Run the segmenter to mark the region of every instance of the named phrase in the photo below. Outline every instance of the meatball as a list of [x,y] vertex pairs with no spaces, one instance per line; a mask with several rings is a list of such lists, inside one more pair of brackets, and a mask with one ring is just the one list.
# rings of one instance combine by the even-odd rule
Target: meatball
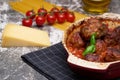
[[107,46],[105,42],[102,40],[98,39],[96,42],[96,46],[95,44],[96,48],[96,54],[100,55],[100,54],[106,50],[107,50]]
[[116,45],[119,44],[120,44],[120,27],[116,27],[113,31],[109,31],[104,38],[105,43],[107,43],[107,46],[110,47],[111,45],[111,47]]
[[78,49],[84,46],[85,44],[80,35],[79,32],[74,32],[76,33],[72,34],[70,39],[68,43],[69,43],[69,46],[71,46],[75,48],[79,48]]
[[108,48],[106,54],[105,61],[109,62],[113,61],[120,60],[120,50],[118,49],[112,48]]
[[107,25],[103,24],[101,20],[93,18],[92,18],[88,20],[83,23],[81,29],[81,33],[82,37],[86,40],[89,40],[92,34],[95,33],[98,35],[95,37],[99,38],[105,35],[106,35],[107,31],[108,33],[108,29]]
[[85,56],[85,60],[91,61],[94,62],[100,62],[100,58],[99,55],[95,54],[90,53],[92,54],[88,54]]
[[115,41],[119,43],[117,44],[120,44],[120,26],[116,27],[114,30],[114,34],[116,34],[114,38],[115,38]]
[[107,47],[110,47],[111,45],[111,47],[116,45],[117,43],[115,40],[116,33],[112,32],[114,31],[109,31],[104,38],[104,40],[107,45]]

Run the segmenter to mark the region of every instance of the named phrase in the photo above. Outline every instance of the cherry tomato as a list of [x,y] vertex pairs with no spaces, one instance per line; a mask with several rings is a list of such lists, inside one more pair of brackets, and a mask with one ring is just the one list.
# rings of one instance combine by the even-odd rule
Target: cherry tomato
[[67,15],[69,12],[70,11],[66,8],[63,8],[59,11],[62,11],[65,15],[66,17]]
[[32,25],[32,19],[28,18],[30,19],[23,18],[22,23],[23,26],[26,26],[31,27]]
[[70,22],[74,22],[75,18],[75,16],[73,12],[69,12],[66,17],[67,21]]
[[44,16],[38,15],[35,20],[37,25],[37,26],[41,26],[45,23],[45,19],[46,20]]
[[47,22],[50,24],[54,24],[56,21],[56,17],[53,12],[50,12],[47,16]]
[[53,7],[51,10],[52,13],[53,11],[56,17],[57,17],[58,13],[59,13],[59,9],[57,7]]
[[39,9],[38,10],[38,14],[41,13],[43,13],[45,17],[47,14],[47,10],[45,8],[41,8]]
[[36,18],[35,17],[35,12],[32,10],[30,10],[26,12],[26,16],[32,19]]
[[57,15],[57,19],[58,23],[64,23],[66,18],[65,19],[65,14],[63,12],[59,12],[58,17]]

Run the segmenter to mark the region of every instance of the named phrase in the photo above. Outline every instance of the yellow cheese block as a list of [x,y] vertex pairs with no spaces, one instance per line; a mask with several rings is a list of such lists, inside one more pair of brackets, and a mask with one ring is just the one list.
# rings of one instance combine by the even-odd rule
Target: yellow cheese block
[[45,47],[50,46],[50,40],[47,32],[46,31],[42,31],[40,30],[27,27],[14,24],[10,24],[10,23],[6,25],[2,35],[2,45],[1,43],[2,47],[20,46],[22,47],[23,46],[43,46]]

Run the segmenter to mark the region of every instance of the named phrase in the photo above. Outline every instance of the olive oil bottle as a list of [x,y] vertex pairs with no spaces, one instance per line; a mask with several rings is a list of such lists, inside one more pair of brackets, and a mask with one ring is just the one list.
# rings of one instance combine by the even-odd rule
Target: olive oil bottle
[[96,14],[101,14],[108,11],[109,9],[109,5],[111,1],[112,0],[82,0],[83,4],[83,8],[86,12]]

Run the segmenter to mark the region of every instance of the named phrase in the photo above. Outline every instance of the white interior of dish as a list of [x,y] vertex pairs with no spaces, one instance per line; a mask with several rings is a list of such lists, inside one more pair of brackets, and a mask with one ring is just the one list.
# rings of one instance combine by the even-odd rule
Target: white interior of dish
[[[112,64],[120,62],[120,61],[108,62],[105,63],[101,62],[93,62],[81,59],[75,56],[70,52],[68,50],[64,42],[65,42],[65,38],[64,37],[63,44],[67,51],[69,55],[68,54],[68,58],[67,61],[78,66],[89,68],[93,69],[104,70],[106,69]],[[106,13],[101,16],[103,17],[107,17],[105,18],[109,17],[112,18],[116,18],[120,19],[120,15],[118,14],[110,13]],[[75,23],[75,24],[83,20],[82,18],[81,20]]]

